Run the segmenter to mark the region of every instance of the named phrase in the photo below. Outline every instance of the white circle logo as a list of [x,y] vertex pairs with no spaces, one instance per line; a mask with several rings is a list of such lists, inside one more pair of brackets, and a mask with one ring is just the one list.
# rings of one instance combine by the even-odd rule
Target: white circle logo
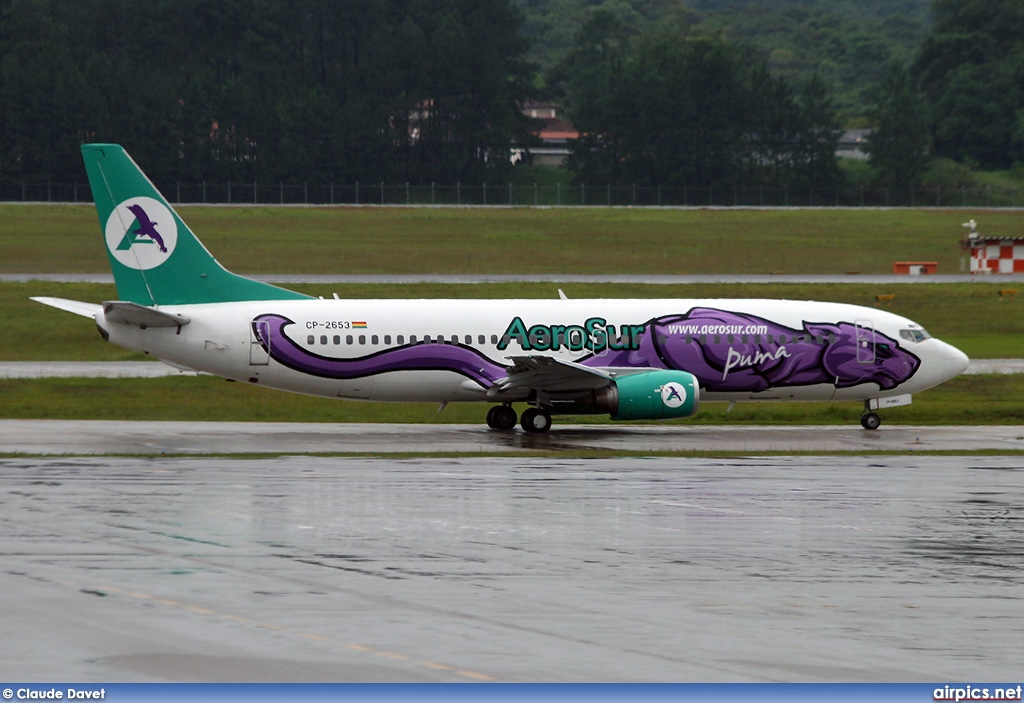
[[122,202],[112,212],[105,225],[105,238],[108,250],[114,258],[126,267],[139,270],[151,269],[161,265],[171,256],[176,245],[178,232],[174,216],[166,206],[153,198],[138,196]]
[[681,406],[686,402],[687,392],[684,386],[675,382],[671,382],[664,384],[661,388],[661,396],[663,404],[667,407],[672,408],[677,408]]

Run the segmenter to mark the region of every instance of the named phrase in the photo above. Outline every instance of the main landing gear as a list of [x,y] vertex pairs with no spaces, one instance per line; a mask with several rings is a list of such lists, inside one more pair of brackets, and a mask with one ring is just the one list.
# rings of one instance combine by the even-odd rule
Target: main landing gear
[[492,406],[487,413],[486,418],[487,425],[492,429],[506,431],[514,429],[518,419],[524,431],[532,433],[543,433],[548,431],[552,424],[552,419],[550,414],[546,409],[530,407],[524,411],[521,417],[517,419],[517,412],[509,405]]

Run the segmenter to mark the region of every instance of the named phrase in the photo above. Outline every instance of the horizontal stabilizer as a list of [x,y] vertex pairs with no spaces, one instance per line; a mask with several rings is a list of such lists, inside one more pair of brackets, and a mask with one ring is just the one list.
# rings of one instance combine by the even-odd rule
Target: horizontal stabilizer
[[86,317],[94,319],[97,312],[101,311],[101,306],[93,303],[89,303],[60,298],[50,297],[31,297],[31,300],[62,310]]
[[182,315],[161,311],[155,308],[143,306],[135,303],[122,301],[105,301],[102,306],[105,317],[108,321],[136,326],[143,328],[158,327],[179,327],[189,324],[190,319]]

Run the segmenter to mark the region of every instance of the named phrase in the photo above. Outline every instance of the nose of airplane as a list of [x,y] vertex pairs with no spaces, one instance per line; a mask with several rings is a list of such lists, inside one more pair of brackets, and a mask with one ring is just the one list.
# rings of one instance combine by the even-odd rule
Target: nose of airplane
[[943,342],[943,349],[944,373],[946,380],[954,378],[964,372],[968,367],[970,361],[966,354],[955,347]]

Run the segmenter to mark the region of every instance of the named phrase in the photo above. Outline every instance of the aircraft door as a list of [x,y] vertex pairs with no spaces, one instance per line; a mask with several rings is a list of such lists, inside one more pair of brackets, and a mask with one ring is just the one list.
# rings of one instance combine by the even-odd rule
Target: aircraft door
[[870,320],[855,320],[855,336],[857,348],[856,357],[857,362],[861,364],[874,364],[876,357],[875,337],[874,333],[873,322]]
[[[265,366],[269,365],[269,352],[260,341],[261,337],[269,347],[270,340],[270,325],[268,321],[264,320],[255,321],[255,327],[250,323],[250,366]],[[257,338],[257,329],[260,335]]]

